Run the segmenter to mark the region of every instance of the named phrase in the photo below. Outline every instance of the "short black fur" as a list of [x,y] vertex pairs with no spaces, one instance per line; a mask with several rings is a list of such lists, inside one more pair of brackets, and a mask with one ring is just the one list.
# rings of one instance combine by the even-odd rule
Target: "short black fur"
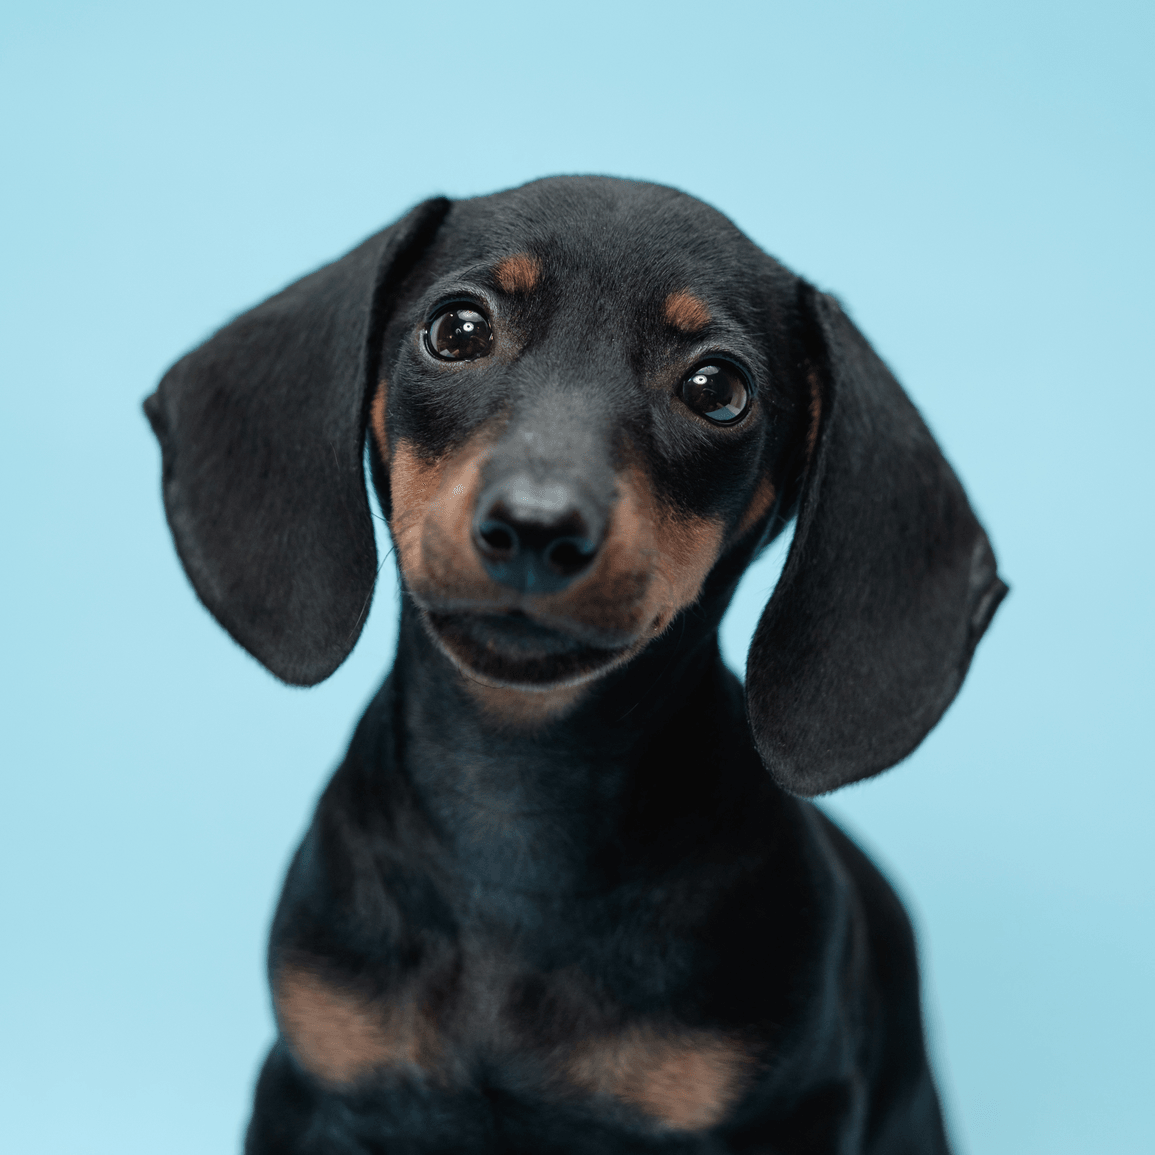
[[[362,719],[290,869],[271,933],[270,971],[282,1033],[262,1070],[245,1147],[251,1155],[587,1152],[939,1155],[949,1150],[923,1042],[914,938],[898,899],[864,855],[803,796],[878,772],[909,754],[946,709],[1005,590],[963,491],[907,397],[837,305],[765,255],[718,213],[671,189],[603,178],[557,178],[470,202],[429,201],[349,254],[244,315],[174,366],[145,406],[164,450],[165,504],[181,556],[202,600],[237,640],[286,682],[316,683],[343,661],[359,632],[377,568],[361,460],[374,403],[382,426],[370,440],[374,482],[399,542],[416,516],[414,480],[477,452],[481,495],[522,484],[540,499],[550,486],[612,526],[629,494],[654,493],[648,526],[678,525],[663,550],[686,540],[715,542],[701,585],[649,643],[611,615],[630,583],[608,584],[604,622],[581,601],[584,575],[572,580],[573,621],[511,598],[484,613],[443,591],[430,553],[401,551],[406,587],[395,666]],[[719,657],[717,628],[744,568],[797,515],[787,567],[754,635],[745,690]],[[734,357],[752,375],[756,407],[735,429],[717,429],[678,406],[678,382],[709,355]],[[463,293],[489,311],[500,338],[490,359],[448,368],[429,355],[420,332],[441,303]],[[452,656],[437,623],[461,619],[470,637],[496,637],[497,665],[530,676],[518,650],[544,639],[531,686],[479,685],[489,674]],[[557,686],[575,645],[621,651],[579,691]],[[686,290],[710,317],[699,327],[669,303]],[[516,711],[552,692],[562,705],[534,719]]]

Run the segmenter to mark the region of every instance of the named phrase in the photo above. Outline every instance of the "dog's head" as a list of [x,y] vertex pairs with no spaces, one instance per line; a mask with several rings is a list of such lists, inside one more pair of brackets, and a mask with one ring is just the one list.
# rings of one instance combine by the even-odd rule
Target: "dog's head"
[[837,305],[770,259],[715,210],[668,188],[601,178],[559,178],[473,201],[430,200],[366,243],[237,319],[171,369],[145,407],[164,448],[165,503],[180,555],[202,600],[236,639],[284,681],[310,685],[331,674],[353,647],[371,598],[377,565],[362,456],[368,430],[374,478],[389,519],[404,582],[432,639],[472,681],[526,696],[586,684],[634,657],[697,601],[714,574],[734,575],[797,511],[798,525],[784,573],[758,627],[748,661],[747,700],[757,746],[776,779],[796,793],[815,794],[883,769],[911,752],[949,704],[1003,592],[991,551],[956,479],[904,392]]

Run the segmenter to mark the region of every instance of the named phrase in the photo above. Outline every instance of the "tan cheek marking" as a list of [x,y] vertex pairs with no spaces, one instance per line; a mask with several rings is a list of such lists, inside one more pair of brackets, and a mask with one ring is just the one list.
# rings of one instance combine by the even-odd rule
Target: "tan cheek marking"
[[370,429],[376,442],[377,448],[383,459],[388,459],[388,442],[386,426],[386,414],[388,391],[388,382],[382,377],[370,406]]
[[503,291],[510,294],[530,292],[537,284],[540,274],[540,262],[527,253],[519,253],[504,259],[497,264],[493,270],[496,281]]
[[435,1031],[410,996],[393,1004],[377,1004],[323,980],[320,976],[303,966],[287,965],[278,972],[274,988],[274,999],[282,1035],[303,1066],[318,1079],[335,1086],[350,1086],[375,1071],[402,1066],[421,1069],[434,1063],[438,1049]]
[[670,294],[666,299],[663,310],[666,320],[674,327],[685,333],[697,332],[708,324],[711,318],[710,312],[706,305],[687,290],[681,290]]
[[742,537],[762,519],[772,506],[777,492],[768,477],[762,476],[735,532],[735,540]]
[[516,600],[516,596],[502,587],[496,587],[486,573],[472,544],[471,524],[493,430],[482,430],[456,451],[432,462],[422,459],[411,442],[397,441],[391,463],[392,510],[391,527],[400,566],[411,590],[419,595],[425,590],[488,601],[500,607]]
[[472,521],[481,484],[481,473],[486,454],[484,439],[479,437],[448,459],[436,491],[429,500],[422,542],[422,575],[425,580],[444,590],[480,582],[491,586],[472,543]]
[[723,541],[724,527],[720,521],[686,516],[662,507],[645,479],[635,471],[635,484],[645,490],[645,500],[649,508],[656,556],[649,597],[654,610],[654,633],[661,633],[679,612],[697,600],[706,577],[718,559]]
[[709,1031],[687,1031],[667,1034],[648,1027],[633,1027],[618,1036],[583,1043],[568,1062],[567,1079],[586,1091],[608,1095],[633,1106],[673,1130],[686,1131],[704,1130],[721,1122],[743,1092],[753,1071],[752,1055],[738,1043]]
[[724,534],[723,524],[709,519],[686,517],[662,507],[644,473],[632,467],[619,479],[618,496],[602,563],[602,574],[637,572],[640,561],[649,571],[644,596],[630,608],[639,629],[648,625],[650,636],[663,632],[680,610],[693,603],[701,593],[702,584],[719,556]]
[[397,549],[400,567],[410,582],[421,571],[421,542],[429,504],[441,485],[446,465],[446,458],[430,462],[422,459],[408,441],[399,441],[394,450],[390,466],[391,529]]
[[661,622],[660,628],[664,629],[678,612],[690,605],[699,597],[703,584],[719,555],[724,533],[722,523],[703,519],[681,519],[671,516],[660,527],[658,538],[663,548],[659,571],[667,580],[670,600],[668,606],[663,608],[663,614],[668,614]]
[[[601,587],[614,586],[616,576],[637,573],[645,575],[644,581],[651,576],[657,551],[653,537],[653,516],[651,494],[641,475],[632,469],[619,480],[617,498],[612,511],[609,528],[595,575],[598,580],[596,588],[584,590],[579,587],[582,602],[595,611],[610,608],[599,604]],[[639,591],[643,596],[648,580]]]

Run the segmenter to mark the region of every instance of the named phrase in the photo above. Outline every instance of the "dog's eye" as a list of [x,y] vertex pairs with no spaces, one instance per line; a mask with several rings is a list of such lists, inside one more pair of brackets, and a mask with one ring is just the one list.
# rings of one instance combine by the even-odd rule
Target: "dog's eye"
[[432,354],[441,359],[453,361],[475,360],[487,356],[491,350],[493,339],[491,327],[485,317],[481,313],[467,305],[457,304],[448,307],[436,315],[427,328],[425,336],[427,347]]
[[686,405],[697,413],[718,424],[732,424],[745,415],[749,405],[750,389],[745,376],[737,367],[726,362],[718,362],[697,367],[682,383],[681,396]]

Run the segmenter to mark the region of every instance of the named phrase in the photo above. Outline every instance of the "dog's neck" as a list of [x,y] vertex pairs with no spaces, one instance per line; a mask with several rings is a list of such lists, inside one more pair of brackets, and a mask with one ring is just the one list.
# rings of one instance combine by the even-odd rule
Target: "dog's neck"
[[[395,748],[404,772],[460,871],[481,889],[557,894],[560,889],[583,890],[599,886],[600,857],[636,805],[639,787],[664,761],[657,744],[701,743],[712,732],[715,742],[749,742],[739,693],[718,652],[717,623],[725,604],[698,606],[630,663],[590,684],[560,717],[528,727],[499,719],[425,632],[415,607],[405,600],[393,682],[400,735]],[[676,795],[678,783],[664,783],[662,789]]]

